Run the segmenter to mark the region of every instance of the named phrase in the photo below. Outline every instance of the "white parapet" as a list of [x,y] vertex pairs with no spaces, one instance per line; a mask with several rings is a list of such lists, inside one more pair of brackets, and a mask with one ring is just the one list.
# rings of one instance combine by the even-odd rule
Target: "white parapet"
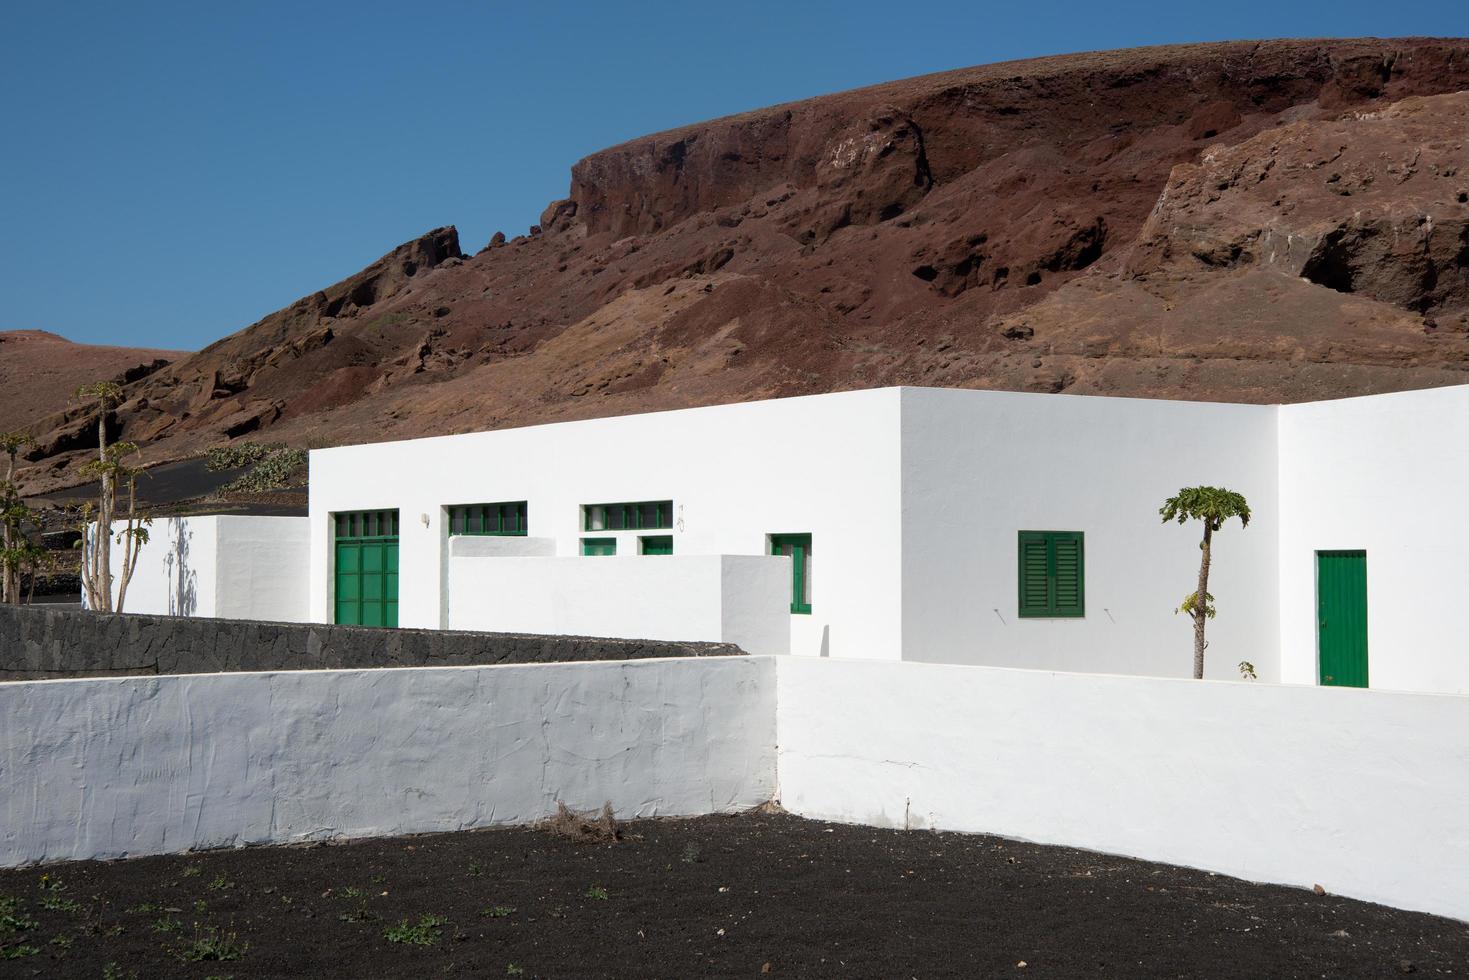
[[455,539],[449,562],[449,627],[453,629],[657,640],[730,642],[751,654],[784,654],[790,652],[790,558],[775,556],[715,555],[642,556],[617,558],[504,556],[504,545],[480,543],[536,540],[482,538],[467,545]]
[[[145,526],[149,541],[141,546],[135,570],[128,585],[123,613],[229,618],[301,623],[308,619],[309,523],[306,517],[199,515],[158,519]],[[122,545],[113,543],[114,602],[118,593]],[[114,540],[126,525],[122,522],[113,522]]]

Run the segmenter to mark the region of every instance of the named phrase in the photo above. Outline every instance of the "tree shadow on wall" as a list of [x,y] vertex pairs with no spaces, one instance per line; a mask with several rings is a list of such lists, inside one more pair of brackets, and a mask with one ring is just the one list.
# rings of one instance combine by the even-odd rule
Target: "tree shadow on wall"
[[165,567],[169,580],[169,614],[177,616],[193,616],[197,610],[197,570],[191,567],[189,560],[190,544],[193,532],[182,518],[174,517],[169,519],[169,551],[164,560]]

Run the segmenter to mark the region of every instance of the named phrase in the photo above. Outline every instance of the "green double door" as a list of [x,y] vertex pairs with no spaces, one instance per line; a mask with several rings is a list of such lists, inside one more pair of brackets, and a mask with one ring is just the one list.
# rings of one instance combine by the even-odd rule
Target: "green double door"
[[1322,551],[1317,553],[1317,601],[1319,668],[1319,684],[1332,686],[1368,687],[1366,551]]
[[335,611],[334,622],[338,624],[384,627],[396,627],[398,623],[399,552],[396,511],[337,515],[337,533],[334,550]]

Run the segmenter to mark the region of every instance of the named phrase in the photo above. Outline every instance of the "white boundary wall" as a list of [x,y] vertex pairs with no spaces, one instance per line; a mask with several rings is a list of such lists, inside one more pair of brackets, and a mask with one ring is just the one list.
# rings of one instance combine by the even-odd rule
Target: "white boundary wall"
[[1212,870],[1252,880],[1312,887],[1389,905],[1469,919],[1469,838],[1463,819],[1469,808],[1469,700],[1452,696],[899,663],[790,659],[778,663],[778,766],[782,804],[799,815],[845,822],[983,832]]
[[[456,552],[449,559],[449,629],[560,635],[592,635],[634,639],[727,642],[739,645],[746,653],[761,655],[790,653],[791,559],[777,556],[647,556],[625,561],[564,557],[467,557]],[[534,539],[479,539],[525,541]]]
[[[305,622],[308,616],[309,522],[306,517],[280,517],[211,515],[162,518],[147,526],[150,541],[141,548],[124,604],[126,613],[248,619],[281,622]],[[116,571],[120,564],[120,545],[113,544],[114,602],[118,591]],[[125,522],[113,522],[114,535],[126,527]]]
[[575,810],[597,810],[608,800],[620,816],[694,815],[750,808],[774,795],[774,662],[765,658],[729,657],[574,664],[221,674],[0,683],[0,866],[46,861],[162,854],[209,847],[439,831],[528,822],[552,813],[558,800]]

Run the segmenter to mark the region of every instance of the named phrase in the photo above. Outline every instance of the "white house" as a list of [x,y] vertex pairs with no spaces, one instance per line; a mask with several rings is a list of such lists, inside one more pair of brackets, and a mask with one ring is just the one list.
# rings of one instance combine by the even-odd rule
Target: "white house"
[[[1469,691],[1469,645],[1454,620],[1469,533],[1433,498],[1456,495],[1469,477],[1469,386],[1287,406],[1261,406],[903,387],[822,395],[312,451],[309,521],[278,536],[296,558],[272,560],[272,573],[290,594],[304,596],[309,621],[738,641],[752,652],[1177,676],[1191,672],[1191,622],[1174,610],[1197,581],[1199,527],[1161,523],[1157,508],[1180,487],[1212,483],[1242,492],[1255,510],[1248,529],[1231,522],[1216,538],[1210,588],[1220,612],[1209,626],[1208,677],[1237,678],[1243,660],[1263,679],[1446,692]],[[220,564],[250,560],[220,547]]]

